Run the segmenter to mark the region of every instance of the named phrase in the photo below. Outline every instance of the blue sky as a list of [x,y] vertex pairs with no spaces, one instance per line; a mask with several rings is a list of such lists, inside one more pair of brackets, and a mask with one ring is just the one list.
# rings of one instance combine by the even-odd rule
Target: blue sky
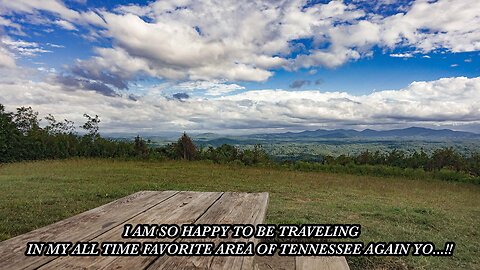
[[213,0],[107,1],[74,0],[14,1],[0,0],[0,82],[3,86],[0,102],[10,108],[32,106],[43,114],[49,113],[79,121],[85,111],[101,115],[104,130],[114,132],[161,132],[167,130],[183,130],[246,133],[344,127],[382,129],[413,126],[480,131],[480,16],[480,4],[476,0],[400,1],[387,0],[377,1],[354,0],[336,1],[261,1],[245,3]]

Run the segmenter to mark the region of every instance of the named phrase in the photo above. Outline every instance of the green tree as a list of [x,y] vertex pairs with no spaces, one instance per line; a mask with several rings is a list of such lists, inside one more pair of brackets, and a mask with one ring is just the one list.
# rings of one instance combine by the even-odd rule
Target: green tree
[[478,153],[474,153],[469,157],[468,162],[468,169],[469,173],[475,176],[479,177],[480,175],[480,152],[476,152]]
[[431,167],[435,170],[439,170],[443,168],[453,169],[454,170],[459,171],[463,169],[462,158],[453,148],[449,147],[448,148],[444,148],[435,150],[431,158]]
[[404,168],[406,167],[406,163],[405,154],[404,152],[396,149],[395,149],[391,151],[390,151],[387,156],[386,159],[386,164],[390,166],[400,167]]
[[134,144],[134,150],[137,157],[141,157],[144,158],[148,157],[149,153],[149,149],[145,141],[138,135],[135,137]]
[[17,151],[21,146],[20,139],[22,135],[18,129],[13,119],[13,114],[6,112],[4,106],[0,103],[0,162],[9,162],[19,160],[18,152]]
[[197,155],[197,149],[195,145],[189,136],[184,132],[184,133],[178,140],[176,144],[177,155],[182,159],[187,160],[195,160],[195,159]]
[[73,134],[75,131],[74,122],[66,119],[65,118],[63,122],[58,122],[52,114],[48,114],[45,118],[48,124],[46,125],[45,130],[46,130],[48,134],[52,135],[65,134]]
[[87,133],[86,135],[92,138],[95,138],[99,136],[99,123],[101,122],[98,115],[95,115],[95,117],[93,117],[85,113],[83,117],[87,118],[87,122],[86,122],[80,127],[87,131]]
[[23,135],[27,135],[34,132],[39,130],[40,129],[39,125],[38,112],[32,111],[34,110],[30,107],[19,107],[21,108],[17,108],[17,112],[13,115],[13,119],[16,124],[17,127]]

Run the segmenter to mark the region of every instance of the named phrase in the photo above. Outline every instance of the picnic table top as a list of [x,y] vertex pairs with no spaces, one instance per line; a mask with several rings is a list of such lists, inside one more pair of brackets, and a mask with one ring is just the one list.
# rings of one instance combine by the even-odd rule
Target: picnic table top
[[[177,191],[141,191],[80,214],[16,237],[0,242],[0,269],[149,269],[252,269],[253,257],[223,256],[199,256],[193,257],[171,256],[96,256],[84,257],[24,256],[27,242],[125,242],[132,239],[123,239],[122,235],[124,224],[189,224],[261,224],[264,220],[268,203],[268,193],[201,192]],[[161,241],[182,241],[182,239],[176,239],[162,238]],[[135,241],[145,241],[145,239],[133,239]],[[220,239],[212,239],[213,243]],[[153,238],[148,241],[158,241]]]

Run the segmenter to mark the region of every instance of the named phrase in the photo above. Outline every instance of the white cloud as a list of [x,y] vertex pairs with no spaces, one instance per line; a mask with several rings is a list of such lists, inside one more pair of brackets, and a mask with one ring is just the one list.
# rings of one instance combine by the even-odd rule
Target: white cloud
[[[402,12],[386,17],[376,14],[369,14],[352,4],[348,5],[341,1],[337,1],[305,7],[306,1],[272,1],[241,3],[231,0],[216,2],[209,0],[196,1],[184,0],[180,2],[167,0],[154,2],[146,6],[135,5],[119,6],[113,12],[105,11],[100,14],[106,19],[105,32],[113,41],[113,45],[112,52],[102,54],[90,60],[91,65],[111,64],[119,58],[112,56],[122,54],[122,58],[137,63],[138,70],[130,68],[129,72],[140,72],[163,78],[172,79],[248,81],[264,81],[270,77],[274,68],[292,69],[318,67],[333,68],[371,54],[372,46],[393,48],[412,46],[421,53],[444,49],[456,52],[461,51],[478,50],[480,45],[480,30],[474,22],[479,22],[480,2],[474,0],[456,1],[450,0],[430,1],[418,0],[410,6],[399,8]],[[291,42],[295,39],[313,38],[313,46],[309,51],[291,55],[295,48]],[[397,53],[390,56],[406,58],[414,55],[410,53]],[[128,71],[115,68],[125,75]],[[380,5],[392,5],[388,0]],[[439,16],[435,14],[448,14],[448,16]]]
[[[307,0],[251,1],[247,3],[231,0],[218,1],[210,0],[166,0],[151,2],[146,5],[117,6],[114,10],[96,9],[77,12],[58,0],[33,1],[27,0],[0,0],[0,14],[18,13],[31,14],[33,19],[48,25],[48,20],[40,20],[41,12],[48,12],[58,17],[52,22],[70,31],[85,26],[90,34],[81,36],[90,39],[109,38],[113,41],[104,48],[97,48],[98,55],[82,62],[84,67],[111,73],[115,76],[130,79],[140,74],[175,80],[217,80],[240,81],[264,81],[273,75],[273,70],[281,68],[288,70],[316,67],[334,68],[347,62],[371,55],[373,46],[383,48],[385,52],[407,48],[415,53],[427,53],[442,50],[460,52],[480,50],[480,0],[440,0],[436,1],[418,0],[406,5],[397,5],[395,14],[386,16],[376,12],[383,7],[395,4],[390,0],[385,0],[370,5],[374,10],[362,10],[358,4],[369,1],[357,0],[348,4],[343,1],[334,1],[306,6]],[[312,47],[300,52],[294,42],[299,39],[312,39]],[[391,53],[392,57],[410,57],[411,53]],[[0,24],[14,25],[4,19]]]
[[[390,54],[390,57],[399,58],[412,58],[413,56],[413,54],[409,53],[400,53],[396,54]],[[428,57],[423,57],[426,58]]]
[[[358,10],[339,1],[334,1],[305,8],[306,2],[302,0],[240,3],[232,0],[215,3],[209,0],[202,1],[168,1],[154,2],[147,6],[130,5],[117,7],[114,13],[105,11],[101,13],[106,22],[104,34],[113,39],[113,48],[97,49],[99,56],[83,62],[89,67],[97,69],[106,68],[125,77],[133,77],[133,73],[145,73],[153,76],[170,79],[249,81],[264,81],[273,75],[271,69],[283,67],[287,69],[314,66],[336,67],[347,61],[360,58],[366,46],[370,43],[378,41],[378,25],[365,21],[354,22],[366,14],[362,11]],[[295,39],[314,37],[318,43],[326,34],[335,44],[329,50],[314,50],[311,55],[300,55],[294,60],[286,57],[292,50],[291,41]],[[340,23],[352,23],[350,27]]]
[[53,48],[65,48],[65,46],[52,43],[49,43],[45,44]]
[[[383,128],[405,126],[449,126],[456,125],[458,129],[464,126],[480,126],[480,77],[474,78],[457,77],[424,82],[414,82],[404,89],[379,91],[366,95],[359,96],[341,92],[268,90],[250,91],[232,95],[207,99],[203,98],[193,98],[181,100],[166,98],[153,89],[134,101],[125,96],[107,96],[91,91],[66,89],[53,81],[35,82],[23,79],[0,81],[1,92],[0,103],[5,104],[10,111],[19,106],[31,106],[43,115],[52,113],[60,118],[67,118],[82,123],[82,113],[99,114],[102,120],[102,130],[106,132],[135,132],[150,128],[155,132],[168,131],[231,130],[247,130],[251,132],[278,128],[291,129],[312,129],[326,126],[330,128],[341,127]],[[194,89],[206,86],[200,82],[191,84],[185,83],[182,89]]]
[[384,43],[392,48],[399,45],[415,46],[420,52],[429,52],[438,49],[446,49],[453,52],[460,52],[480,50],[480,15],[480,1],[474,0],[441,0],[437,1],[417,0],[412,5],[410,9],[404,14],[400,13],[386,18],[382,20],[383,30],[382,37]]
[[56,19],[55,24],[67,30],[76,31],[77,31],[77,28],[71,23],[67,21],[63,20],[57,20]]
[[9,48],[9,50],[17,55],[32,57],[37,55],[41,53],[47,53],[51,52],[51,51],[43,49],[38,43],[34,42],[29,42],[21,40],[12,40],[9,36],[5,36],[0,38],[0,44],[3,44],[3,46]]
[[[58,0],[33,1],[21,0],[12,1],[0,0],[0,15],[15,13],[27,14],[26,20],[51,27],[55,24],[69,30],[86,30],[78,34],[93,39],[107,38],[113,42],[95,50],[92,58],[80,60],[70,70],[73,76],[55,77],[55,71],[41,67],[39,71],[48,79],[34,81],[25,78],[38,78],[37,74],[20,78],[9,76],[17,57],[31,57],[48,51],[41,44],[14,39],[2,34],[0,41],[0,68],[4,67],[0,81],[0,102],[12,109],[18,106],[32,106],[44,115],[50,113],[80,122],[84,112],[101,115],[104,131],[129,131],[150,128],[154,131],[171,130],[260,130],[280,128],[293,129],[346,126],[356,127],[434,125],[480,126],[480,78],[448,78],[426,82],[415,82],[403,89],[379,91],[361,96],[340,92],[269,90],[247,91],[235,81],[265,81],[278,69],[294,70],[300,68],[309,68],[311,76],[321,67],[332,68],[371,55],[374,47],[379,47],[392,57],[408,58],[418,54],[427,59],[437,51],[463,52],[480,50],[480,1],[472,0],[415,1],[412,5],[399,8],[400,13],[385,17],[379,14],[368,14],[353,4],[337,1],[305,7],[306,1],[297,0],[263,1],[164,0],[152,2],[145,6],[133,5],[117,7],[114,11],[100,10],[74,11]],[[119,96],[113,87],[124,89],[140,75],[173,80],[156,88],[148,89],[135,102],[126,96]],[[21,30],[21,25],[0,16],[0,25],[9,30]],[[173,93],[187,93],[192,98],[174,99],[164,93],[169,91]],[[311,40],[309,48],[295,42],[300,39]],[[42,17],[45,12],[55,15],[53,21]],[[392,0],[383,0],[378,6],[390,5]],[[402,52],[406,47],[410,53],[389,53]],[[46,44],[54,49],[59,45]],[[195,95],[199,90],[204,98]]]
[[[97,13],[96,11],[91,11],[81,12],[68,8],[61,0],[17,0],[13,1],[9,0],[0,0],[0,14],[16,13],[29,14],[38,14],[39,11],[49,12],[71,23],[76,23],[84,25],[91,25],[102,26],[104,23],[101,17]],[[62,23],[62,27],[66,23]]]
[[17,30],[17,31],[21,31],[21,26],[19,24],[15,23],[8,19],[4,18],[0,16],[0,26],[9,27],[11,27]]

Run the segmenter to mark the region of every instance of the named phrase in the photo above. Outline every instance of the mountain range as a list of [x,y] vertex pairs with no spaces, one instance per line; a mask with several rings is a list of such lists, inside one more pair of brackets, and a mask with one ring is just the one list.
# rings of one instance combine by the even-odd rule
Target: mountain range
[[248,137],[267,138],[316,138],[331,139],[354,138],[439,138],[462,139],[471,139],[480,138],[480,134],[469,132],[459,131],[455,131],[448,129],[439,129],[441,130],[418,127],[410,127],[410,128],[386,130],[379,131],[370,129],[359,131],[351,129],[338,129],[330,130],[320,129],[311,131],[293,132],[251,135]]

